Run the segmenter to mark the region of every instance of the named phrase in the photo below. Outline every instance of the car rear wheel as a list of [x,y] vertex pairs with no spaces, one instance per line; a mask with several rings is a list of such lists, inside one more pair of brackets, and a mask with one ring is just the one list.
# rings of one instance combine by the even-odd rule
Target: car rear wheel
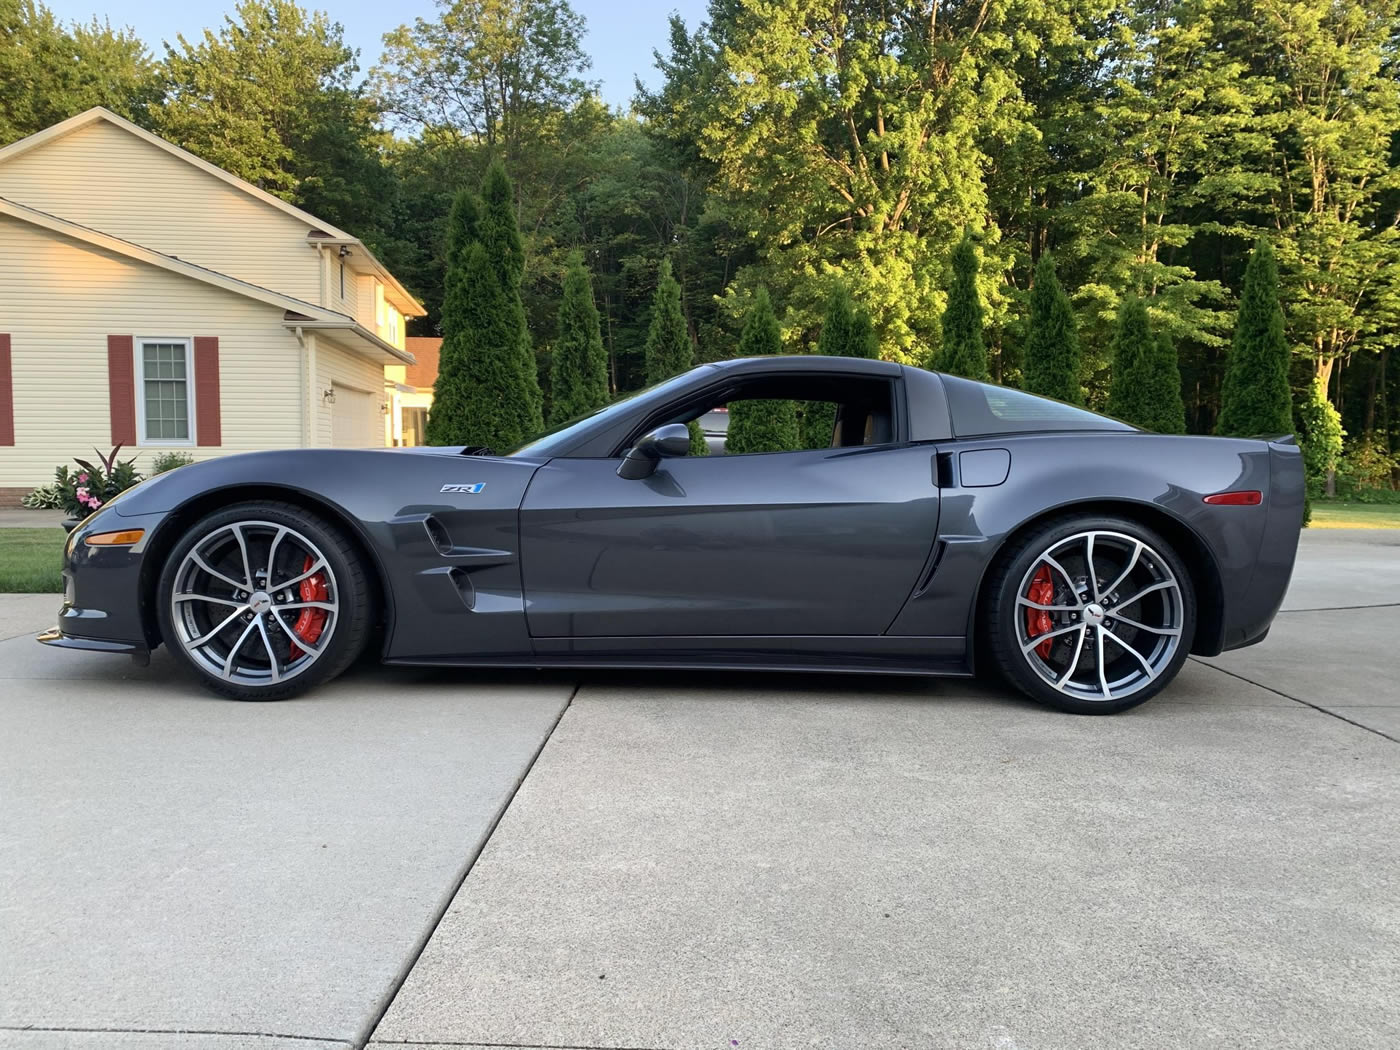
[[1196,624],[1196,602],[1189,574],[1178,555],[1159,534],[1134,521],[1117,517],[1077,516],[1053,521],[1027,535],[1003,556],[990,581],[984,629],[992,658],[1005,678],[1034,699],[1074,713],[1110,714],[1138,705],[1161,691],[1177,674],[1188,655]]
[[337,527],[303,508],[281,502],[248,502],[229,507],[201,518],[173,549],[164,566],[156,589],[161,635],[179,663],[215,693],[238,700],[276,700],[290,697],[341,674],[361,653],[369,633],[371,593],[363,564],[354,546]]

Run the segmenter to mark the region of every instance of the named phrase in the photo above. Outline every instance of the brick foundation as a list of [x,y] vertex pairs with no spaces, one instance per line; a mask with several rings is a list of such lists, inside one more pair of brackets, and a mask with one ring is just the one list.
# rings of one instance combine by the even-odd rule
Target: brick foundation
[[0,508],[20,508],[22,497],[28,494],[32,487],[0,487]]

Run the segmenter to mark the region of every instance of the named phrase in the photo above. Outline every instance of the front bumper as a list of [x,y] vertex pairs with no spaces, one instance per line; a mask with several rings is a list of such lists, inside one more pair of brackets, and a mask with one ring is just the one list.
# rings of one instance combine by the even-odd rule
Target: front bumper
[[115,512],[104,509],[87,518],[69,534],[63,557],[64,599],[57,625],[37,636],[38,642],[58,647],[127,654],[140,658],[148,655],[154,640],[154,625],[143,606],[142,568],[145,550],[164,514],[123,517],[116,523],[122,528],[145,528],[141,542],[129,547],[87,546],[84,539],[93,533],[113,530]]

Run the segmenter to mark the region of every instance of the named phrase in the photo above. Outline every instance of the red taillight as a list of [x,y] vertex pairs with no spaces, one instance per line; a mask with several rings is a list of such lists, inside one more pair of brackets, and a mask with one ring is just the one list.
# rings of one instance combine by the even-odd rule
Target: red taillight
[[1204,497],[1204,502],[1213,505],[1238,506],[1256,506],[1262,504],[1262,493],[1258,490],[1241,490],[1208,495]]

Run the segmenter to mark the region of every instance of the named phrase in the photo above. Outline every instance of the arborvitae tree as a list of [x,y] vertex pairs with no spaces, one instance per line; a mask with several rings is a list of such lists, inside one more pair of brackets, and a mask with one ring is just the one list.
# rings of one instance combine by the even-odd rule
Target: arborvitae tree
[[[469,320],[480,311],[475,299],[483,296],[483,290],[473,287],[467,278],[468,258],[473,248],[481,249],[475,235],[479,219],[479,205],[471,191],[463,190],[457,195],[450,213],[446,242],[446,268],[442,318],[443,336],[433,402],[426,428],[425,439],[430,445],[447,445],[481,443],[470,439],[476,432],[471,423],[480,406],[473,403],[475,388],[472,359],[477,343]],[[490,420],[478,418],[478,422],[490,427]]]
[[484,187],[490,195],[484,206],[466,190],[457,196],[449,220],[442,326],[444,339],[426,437],[434,445],[476,445],[504,451],[528,439],[542,428],[539,384],[529,346],[519,288],[519,235],[509,203],[509,184],[502,168],[492,167]]
[[[831,295],[819,337],[817,351],[821,355],[878,358],[878,343],[869,312],[855,306],[848,289],[843,284]],[[803,407],[800,422],[802,446],[811,449],[829,447],[832,438],[836,411],[834,403],[808,402]]]
[[[791,400],[762,400],[751,399],[732,402],[729,406],[729,423],[725,450],[728,454],[791,451],[801,447],[796,406]],[[766,289],[760,287],[747,314],[739,342],[738,357],[746,357],[782,354],[783,350],[779,325]]]
[[[645,374],[648,385],[658,383],[690,369],[693,365],[694,353],[681,305],[681,287],[673,276],[670,258],[663,258],[659,270],[657,289],[653,301],[652,317],[644,350]],[[689,422],[691,441],[690,455],[707,455],[709,450],[698,421]]]
[[1227,362],[1221,393],[1221,411],[1216,424],[1216,434],[1241,436],[1286,434],[1293,431],[1292,405],[1289,384],[1290,350],[1284,334],[1284,320],[1278,296],[1278,270],[1274,252],[1267,239],[1258,239],[1246,268],[1231,352]]
[[1044,252],[1036,265],[1030,299],[1029,331],[1025,346],[1025,378],[1027,391],[1075,404],[1082,404],[1082,391],[1080,382],[1081,353],[1076,324],[1069,298],[1059,283],[1051,253]]
[[1148,410],[1141,386],[1145,360],[1151,356],[1154,342],[1144,301],[1136,295],[1128,294],[1123,297],[1118,312],[1111,344],[1111,378],[1108,414],[1129,422],[1146,425],[1143,419]]
[[590,276],[580,252],[574,252],[569,260],[558,317],[558,337],[554,345],[551,366],[551,424],[558,424],[600,407],[608,401],[608,361],[601,334],[598,311],[594,301]]
[[988,379],[987,355],[983,335],[983,312],[977,288],[978,261],[970,232],[965,234],[951,256],[953,275],[942,320],[942,346],[936,363],[940,371],[981,381]]
[[1130,420],[1151,431],[1164,434],[1182,434],[1186,432],[1184,402],[1182,396],[1178,354],[1169,336],[1164,333],[1158,335],[1140,361],[1138,378],[1132,382],[1141,389],[1140,400],[1141,404],[1140,417]]
[[[496,273],[504,298],[501,326],[501,352],[509,354],[513,348],[513,360],[519,377],[517,390],[507,403],[514,408],[521,441],[543,429],[543,398],[520,292],[525,256],[518,225],[513,188],[501,162],[496,160],[487,170],[482,187],[482,210],[478,236]],[[513,345],[506,344],[508,333],[513,333]]]

